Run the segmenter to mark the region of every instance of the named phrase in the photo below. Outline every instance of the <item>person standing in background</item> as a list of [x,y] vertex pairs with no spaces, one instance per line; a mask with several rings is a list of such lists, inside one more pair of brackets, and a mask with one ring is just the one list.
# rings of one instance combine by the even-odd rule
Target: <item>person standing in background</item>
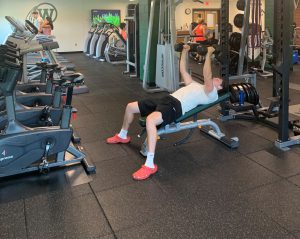
[[[195,34],[194,41],[197,43],[203,44],[206,40],[206,31],[207,25],[204,21],[203,19],[198,19],[198,23],[196,27],[195,27],[192,32],[194,36]],[[194,59],[198,62],[198,64],[204,63],[205,57],[201,56],[198,53]]]
[[193,34],[195,35],[194,40],[195,42],[200,43],[206,40],[205,36],[206,34],[206,24],[203,19],[199,19],[198,22],[197,26],[193,29]]
[[40,25],[39,32],[42,34],[47,35],[51,35],[52,30],[54,29],[53,24],[51,17],[46,17],[42,24]]
[[126,42],[127,38],[126,27],[126,23],[122,22],[120,25],[119,29],[120,27],[119,34],[120,32],[120,36],[121,34],[123,38]]
[[33,11],[32,14],[33,19],[34,17],[33,24],[37,27],[35,28],[40,29],[41,24],[43,23],[43,19],[42,18],[39,14],[38,11]]

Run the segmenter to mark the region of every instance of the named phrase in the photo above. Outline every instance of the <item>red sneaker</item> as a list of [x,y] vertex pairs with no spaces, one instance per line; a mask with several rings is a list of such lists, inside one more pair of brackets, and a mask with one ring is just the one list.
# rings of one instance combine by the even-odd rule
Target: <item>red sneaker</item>
[[139,170],[132,174],[133,178],[133,179],[138,180],[144,180],[148,178],[153,174],[155,174],[158,170],[158,169],[157,165],[153,165],[155,166],[154,168],[150,168],[144,165],[139,169]]
[[126,139],[123,139],[118,136],[118,134],[113,135],[115,136],[106,139],[106,143],[110,144],[125,143],[123,144],[128,143],[129,143],[131,139],[128,135]]

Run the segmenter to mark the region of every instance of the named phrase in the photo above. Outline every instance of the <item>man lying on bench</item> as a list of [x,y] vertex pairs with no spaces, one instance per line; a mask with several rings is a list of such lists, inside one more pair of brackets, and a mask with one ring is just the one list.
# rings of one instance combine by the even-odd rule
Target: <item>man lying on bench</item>
[[151,175],[157,172],[158,168],[156,164],[154,164],[154,157],[157,140],[157,126],[160,125],[164,126],[173,122],[181,116],[198,105],[212,103],[218,99],[218,90],[222,88],[222,79],[212,77],[211,62],[211,58],[214,48],[208,46],[208,51],[204,65],[203,71],[204,79],[204,85],[194,81],[186,69],[186,58],[190,48],[188,45],[184,45],[180,62],[180,71],[185,84],[185,86],[171,94],[160,99],[147,99],[129,103],[126,108],[122,127],[120,132],[112,137],[109,138],[105,141],[109,144],[124,143],[129,143],[131,138],[127,135],[129,127],[133,120],[135,113],[140,113],[142,117],[147,116],[146,120],[147,140],[147,147],[148,151],[145,164],[137,171],[132,175],[135,180],[142,180],[146,179]]

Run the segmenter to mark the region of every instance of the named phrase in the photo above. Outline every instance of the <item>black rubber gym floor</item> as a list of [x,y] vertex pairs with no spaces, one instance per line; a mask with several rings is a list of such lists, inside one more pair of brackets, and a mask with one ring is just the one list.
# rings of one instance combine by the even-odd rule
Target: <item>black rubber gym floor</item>
[[[141,130],[136,120],[130,132],[133,139],[129,145],[107,145],[104,139],[119,131],[125,106],[127,102],[145,97],[158,97],[164,93],[149,95],[144,92],[139,80],[126,78],[122,73],[125,67],[96,62],[79,53],[66,55],[85,76],[90,93],[74,96],[74,105],[79,112],[73,126],[82,139],[82,145],[97,167],[97,174],[87,176],[81,166],[53,171],[46,175],[30,175],[0,180],[0,238],[99,238],[103,239],[120,238],[136,239],[171,238],[273,238],[300,238],[300,146],[295,146],[289,151],[283,152],[275,148],[274,142],[278,135],[274,130],[253,122],[235,121],[220,123],[221,128],[230,136],[239,136],[241,146],[235,150],[230,150],[220,143],[196,131],[188,142],[175,148],[173,144],[187,132],[170,135],[164,140],[159,140],[156,156],[159,172],[148,180],[141,182],[132,181],[131,174],[138,169],[145,159],[138,152],[142,141],[136,136]],[[258,88],[264,98],[271,96],[272,79],[258,79]],[[205,111],[200,117],[217,118],[218,112],[216,107]],[[294,105],[300,103],[299,90],[291,89],[291,99]],[[291,78],[293,83],[299,84],[299,67],[296,66]]]

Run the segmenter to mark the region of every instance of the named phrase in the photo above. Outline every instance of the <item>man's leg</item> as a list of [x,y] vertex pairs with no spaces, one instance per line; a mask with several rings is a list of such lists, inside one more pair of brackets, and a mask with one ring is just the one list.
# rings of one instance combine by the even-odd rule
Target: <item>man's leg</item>
[[107,139],[106,142],[110,144],[121,143],[127,143],[130,141],[130,137],[127,137],[128,129],[134,118],[134,114],[139,113],[140,113],[139,107],[138,106],[138,102],[136,101],[137,102],[132,102],[127,104],[124,116],[122,127],[119,133],[119,134],[114,135],[114,136]]
[[156,146],[157,138],[157,126],[161,124],[163,121],[161,112],[156,111],[152,113],[147,117],[146,122],[147,136],[148,152],[153,153],[154,155]]
[[148,116],[146,120],[147,140],[147,145],[148,149],[147,158],[145,163],[138,171],[133,174],[133,178],[137,180],[142,180],[146,179],[151,175],[157,172],[157,165],[154,164],[154,157],[157,140],[157,125],[160,125],[163,121],[161,112],[159,112],[155,111],[149,115]]
[[136,101],[134,102],[128,103],[125,112],[122,127],[122,129],[128,131],[129,127],[133,120],[134,116],[134,114],[139,113],[140,113],[139,107],[138,106],[138,102]]

